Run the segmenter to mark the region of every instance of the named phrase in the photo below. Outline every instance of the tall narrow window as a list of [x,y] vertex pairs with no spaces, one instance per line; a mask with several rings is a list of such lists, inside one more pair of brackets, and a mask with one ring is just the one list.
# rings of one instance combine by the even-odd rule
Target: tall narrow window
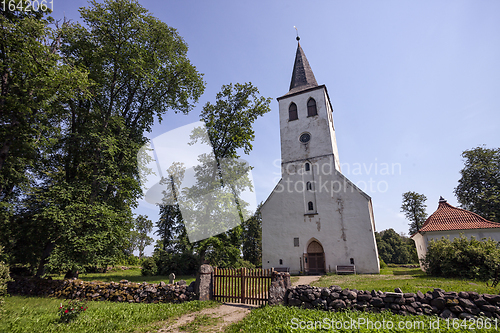
[[291,103],[289,107],[289,121],[296,120],[298,119],[298,116],[297,107],[295,103]]
[[311,182],[308,181],[306,184],[307,189],[308,191],[312,191],[312,186]]
[[305,171],[310,171],[310,164],[309,163],[305,163]]
[[317,115],[317,109],[315,100],[312,98],[310,98],[307,103],[308,115],[309,116],[313,116]]
[[313,203],[311,201],[309,202],[308,203],[308,209],[309,211],[313,211],[314,209]]
[[294,238],[294,247],[299,247],[299,238],[297,237],[298,238]]

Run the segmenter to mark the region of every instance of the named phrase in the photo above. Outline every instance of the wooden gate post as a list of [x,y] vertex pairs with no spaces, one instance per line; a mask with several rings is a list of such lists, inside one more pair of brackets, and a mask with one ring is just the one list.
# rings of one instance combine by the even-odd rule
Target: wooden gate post
[[247,304],[245,303],[246,293],[246,273],[246,269],[247,268],[243,267],[241,269],[241,303],[243,304]]

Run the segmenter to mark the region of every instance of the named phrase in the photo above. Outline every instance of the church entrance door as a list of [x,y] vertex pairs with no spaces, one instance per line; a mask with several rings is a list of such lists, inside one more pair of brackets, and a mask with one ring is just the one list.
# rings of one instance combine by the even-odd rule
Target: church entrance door
[[323,247],[316,241],[312,241],[309,245],[307,249],[308,267],[308,274],[318,274],[325,273],[325,260]]

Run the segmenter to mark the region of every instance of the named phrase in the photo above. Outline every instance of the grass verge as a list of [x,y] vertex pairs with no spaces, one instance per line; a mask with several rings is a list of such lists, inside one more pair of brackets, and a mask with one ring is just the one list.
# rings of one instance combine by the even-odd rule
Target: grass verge
[[331,274],[322,276],[318,281],[311,284],[320,287],[328,287],[332,285],[338,285],[343,288],[362,290],[369,290],[394,291],[395,288],[400,288],[405,292],[416,292],[419,290],[424,293],[435,288],[440,288],[446,291],[474,291],[481,293],[498,294],[500,289],[488,287],[485,282],[459,279],[434,277],[427,275],[418,268],[414,269],[396,267],[383,269],[379,275],[372,274],[342,275]]
[[[105,273],[92,273],[84,274],[86,273],[79,274],[79,279],[86,281],[118,282],[121,280],[127,280],[131,282],[135,282],[140,283],[144,282],[151,283],[158,283],[162,281],[168,284],[169,278],[168,276],[142,276],[141,271],[138,267],[134,267],[127,270],[123,270],[119,269],[109,271]],[[195,281],[195,276],[178,276],[174,281],[185,280],[188,286],[192,281]],[[55,276],[50,276],[54,279],[63,279],[64,275],[57,275]]]
[[328,331],[335,332],[410,332],[490,332],[498,330],[500,323],[492,319],[480,319],[473,323],[471,322],[464,326],[464,322],[460,320],[445,320],[430,316],[407,316],[395,315],[389,312],[376,313],[347,311],[343,312],[328,312],[320,310],[311,310],[294,307],[274,306],[266,306],[254,310],[243,320],[228,327],[225,332],[233,333],[248,332],[256,333],[263,332],[324,332]]
[[290,279],[292,285],[297,282],[299,281],[299,276],[291,276]]
[[184,314],[219,305],[217,302],[205,302],[195,301],[178,304],[139,304],[104,302],[89,302],[87,311],[83,313],[73,322],[65,324],[59,322],[58,309],[62,300],[50,298],[26,297],[14,296],[6,298],[4,315],[0,323],[0,332],[18,333],[25,332],[47,333],[66,332],[78,333],[123,332],[144,332],[157,330],[165,325],[164,321],[172,320]]

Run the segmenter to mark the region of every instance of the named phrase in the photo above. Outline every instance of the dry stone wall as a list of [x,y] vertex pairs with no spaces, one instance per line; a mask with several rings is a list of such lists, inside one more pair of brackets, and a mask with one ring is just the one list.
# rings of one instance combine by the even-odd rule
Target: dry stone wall
[[157,303],[161,302],[170,303],[180,303],[196,299],[196,295],[194,291],[194,282],[188,286],[185,281],[181,280],[173,284],[167,284],[161,281],[159,284],[135,283],[124,280],[117,282],[99,282],[95,281],[89,282],[76,279],[72,280],[54,280],[32,279],[20,279],[9,283],[8,288],[9,293],[13,295],[48,296],[71,299],[104,300],[116,302],[143,303]]
[[316,308],[328,311],[338,311],[346,309],[375,312],[390,311],[396,314],[429,315],[437,315],[443,318],[455,318],[468,319],[483,316],[500,319],[500,295],[482,294],[475,292],[446,292],[441,289],[435,289],[424,294],[419,291],[415,293],[404,293],[398,287],[394,292],[370,291],[343,289],[339,286],[332,286],[328,288],[322,288],[305,285],[301,285],[287,289],[285,300],[285,304],[291,306],[297,306],[305,308]]

